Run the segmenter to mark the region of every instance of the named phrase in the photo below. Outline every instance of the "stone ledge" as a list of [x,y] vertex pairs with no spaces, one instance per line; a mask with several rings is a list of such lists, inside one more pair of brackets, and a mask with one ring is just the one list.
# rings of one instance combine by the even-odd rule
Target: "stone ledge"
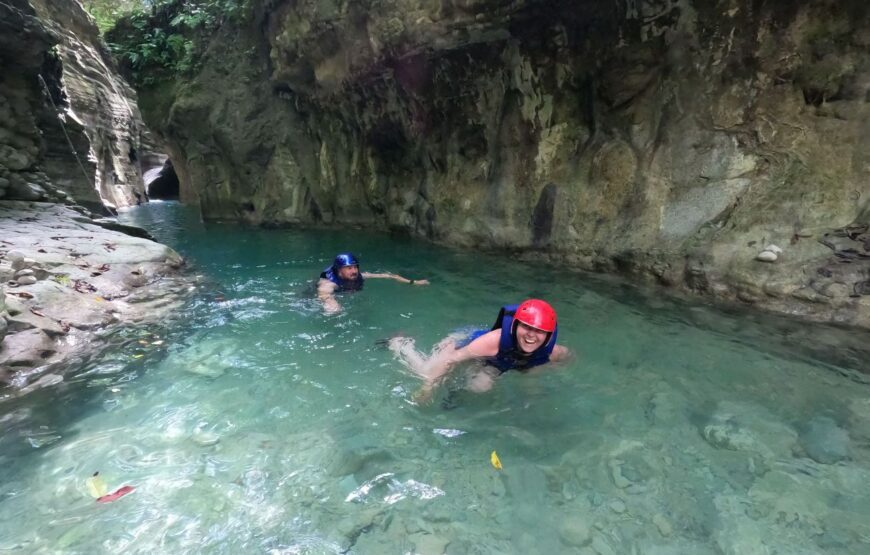
[[[100,349],[104,344],[98,337],[100,332],[112,326],[158,322],[178,308],[192,289],[194,278],[183,273],[184,260],[170,248],[151,240],[106,228],[105,222],[91,220],[75,207],[48,203],[0,201],[0,323],[0,384],[6,384],[19,393],[32,390],[41,377],[74,354],[88,354]],[[24,274],[37,280],[16,278]]]

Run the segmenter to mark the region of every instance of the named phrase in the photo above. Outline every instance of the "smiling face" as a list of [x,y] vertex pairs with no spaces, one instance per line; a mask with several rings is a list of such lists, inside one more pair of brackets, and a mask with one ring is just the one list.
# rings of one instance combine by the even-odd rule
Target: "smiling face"
[[548,338],[549,333],[527,325],[521,322],[517,322],[516,327],[516,341],[519,347],[523,352],[528,353],[533,352],[545,344]]
[[357,265],[350,266],[346,266],[342,267],[338,270],[338,274],[341,279],[347,281],[354,281],[358,278],[359,274],[359,269]]

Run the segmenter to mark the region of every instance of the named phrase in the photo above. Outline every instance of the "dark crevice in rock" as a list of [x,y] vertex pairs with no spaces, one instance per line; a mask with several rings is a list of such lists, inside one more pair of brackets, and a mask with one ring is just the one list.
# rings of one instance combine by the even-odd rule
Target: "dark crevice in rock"
[[167,158],[162,167],[158,171],[150,170],[145,174],[146,190],[149,198],[160,199],[179,199],[180,183],[171,160]]
[[553,226],[554,209],[559,187],[553,183],[549,183],[544,188],[541,193],[534,211],[532,219],[533,245],[537,247],[544,246],[550,239]]

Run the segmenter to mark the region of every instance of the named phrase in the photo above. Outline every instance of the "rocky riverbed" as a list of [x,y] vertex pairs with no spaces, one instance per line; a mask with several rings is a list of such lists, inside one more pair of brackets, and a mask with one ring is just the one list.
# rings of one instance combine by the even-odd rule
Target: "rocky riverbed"
[[112,219],[96,219],[80,207],[47,203],[0,201],[0,354],[0,382],[20,393],[64,380],[55,370],[71,354],[83,355],[98,350],[103,343],[100,338],[106,331],[123,324],[144,324],[161,321],[168,317],[192,288],[190,278],[180,273],[185,261],[173,249],[149,239],[142,229],[120,225]]

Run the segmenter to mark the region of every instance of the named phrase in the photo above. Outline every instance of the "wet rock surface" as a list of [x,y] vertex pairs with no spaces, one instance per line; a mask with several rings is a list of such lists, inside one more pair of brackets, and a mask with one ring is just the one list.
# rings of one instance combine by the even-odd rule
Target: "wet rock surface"
[[167,316],[188,292],[190,279],[178,273],[185,261],[170,248],[152,241],[106,229],[90,218],[84,210],[58,204],[0,201],[0,279],[3,283],[0,307],[0,381],[21,391],[30,391],[34,383],[45,385],[57,380],[39,380],[44,373],[73,353],[80,354],[98,349],[101,344],[94,334],[111,326],[159,321]]
[[0,199],[29,201],[78,202],[95,211],[105,212],[104,204],[111,208],[135,204],[135,194],[144,191],[140,163],[145,154],[145,129],[138,111],[134,92],[120,76],[92,18],[86,14],[80,3],[71,1],[17,0],[0,6],[0,48],[4,53],[0,65],[4,78],[0,83]]

